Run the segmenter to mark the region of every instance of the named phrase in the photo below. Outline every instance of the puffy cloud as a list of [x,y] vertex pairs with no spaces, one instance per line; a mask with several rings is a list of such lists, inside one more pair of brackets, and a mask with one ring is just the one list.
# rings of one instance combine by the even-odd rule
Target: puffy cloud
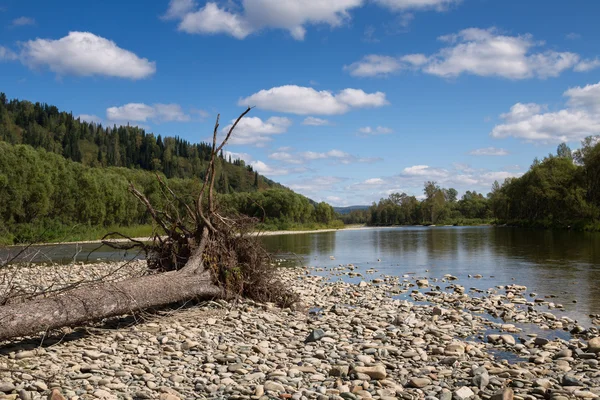
[[542,42],[536,41],[528,34],[516,36],[501,34],[494,28],[485,29],[469,28],[453,34],[443,36],[438,39],[448,45],[432,55],[412,54],[396,57],[377,55],[370,55],[344,68],[353,76],[385,76],[398,71],[409,69],[419,69],[426,73],[447,78],[452,78],[464,74],[483,76],[494,76],[516,80],[536,77],[542,79],[559,76],[563,71],[571,69],[582,72],[600,67],[600,60],[583,60],[577,53],[548,50],[535,51],[542,46]]
[[488,148],[483,148],[472,150],[469,154],[477,156],[504,156],[509,154],[508,151],[502,148],[490,147],[486,147]]
[[21,61],[32,68],[46,66],[52,71],[60,75],[69,74],[84,76],[107,76],[132,79],[138,79],[147,78],[156,72],[155,62],[151,62],[145,58],[141,58],[132,52],[119,47],[112,41],[88,32],[71,32],[66,36],[58,40],[44,39],[37,39],[28,41],[22,44],[22,50],[20,56]]
[[250,164],[254,170],[263,175],[268,176],[278,176],[287,175],[291,172],[287,169],[273,167],[268,165],[262,161],[258,160],[260,161],[255,161]]
[[12,27],[18,27],[22,26],[35,25],[36,23],[34,18],[32,18],[23,16],[13,20],[11,24]]
[[[286,30],[295,40],[303,40],[306,34],[306,30],[308,25],[324,24],[333,28],[341,26],[351,20],[350,11],[363,6],[369,2],[365,0],[242,0],[238,3],[231,1],[221,5],[215,1],[208,1],[201,7],[193,0],[171,0],[163,19],[179,19],[178,30],[192,34],[226,34],[238,39],[243,39],[254,33],[267,29],[279,29]],[[441,11],[453,4],[459,3],[461,0],[372,0],[375,4],[393,11],[402,12],[412,20],[412,15],[406,11],[431,9]]]
[[328,120],[310,116],[305,118],[302,124],[304,125],[315,126],[323,126],[330,125],[330,123]]
[[586,110],[595,113],[600,113],[600,81],[599,83],[587,85],[584,87],[575,87],[569,89],[563,94],[569,98],[568,103],[570,107]]
[[161,104],[147,105],[143,103],[129,103],[122,106],[116,107],[111,107],[106,110],[108,119],[112,121],[128,122],[126,121],[145,122],[149,120],[159,123],[162,122],[168,122],[172,121],[183,122],[190,120],[190,116],[184,113],[180,105],[176,104]]
[[567,108],[556,111],[546,111],[548,107],[532,103],[526,104],[518,103],[511,107],[510,111],[500,116],[505,122],[495,126],[489,135],[498,138],[512,137],[545,143],[553,143],[578,141],[588,136],[597,134],[600,130],[600,83],[580,87],[576,87],[566,90],[563,95],[567,97]]
[[273,28],[287,30],[294,39],[303,40],[306,33],[305,25],[314,24],[324,24],[334,27],[340,26],[346,21],[350,19],[349,10],[363,5],[363,0],[329,0],[325,2],[321,0],[284,1],[278,0],[242,0],[242,11],[219,6],[216,2],[207,2],[204,7],[196,10],[196,6],[190,1],[172,0],[167,13],[168,17],[181,19],[178,29],[191,34],[227,34],[239,39],[244,39],[249,35],[263,29]]
[[359,133],[365,136],[377,135],[386,134],[390,134],[394,132],[391,128],[380,126],[375,127],[375,128],[368,126],[364,127],[359,128]]
[[384,92],[367,93],[359,89],[345,89],[335,94],[327,90],[318,91],[312,88],[293,85],[286,85],[266,90],[262,90],[248,97],[239,100],[239,105],[253,105],[259,108],[273,111],[303,115],[309,114],[328,115],[343,114],[355,108],[365,108],[380,107],[389,104]]
[[[271,141],[271,136],[274,135],[285,133],[292,124],[290,119],[282,117],[272,117],[264,121],[258,117],[244,117],[237,125],[230,139],[229,144],[248,144],[258,146],[263,146],[266,142]],[[222,133],[228,132],[235,120],[232,120],[230,124],[223,128]]]

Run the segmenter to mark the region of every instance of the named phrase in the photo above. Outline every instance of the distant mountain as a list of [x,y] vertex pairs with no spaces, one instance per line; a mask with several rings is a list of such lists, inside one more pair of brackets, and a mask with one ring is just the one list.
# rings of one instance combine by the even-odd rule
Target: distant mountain
[[333,207],[335,212],[341,214],[348,214],[352,211],[357,210],[364,210],[369,209],[370,205],[354,205],[356,206],[338,207]]

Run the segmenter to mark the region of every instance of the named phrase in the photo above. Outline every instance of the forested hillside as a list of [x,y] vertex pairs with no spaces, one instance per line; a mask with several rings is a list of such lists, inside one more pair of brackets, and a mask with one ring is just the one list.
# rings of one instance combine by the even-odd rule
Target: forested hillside
[[541,161],[535,159],[529,170],[522,177],[506,179],[504,183],[495,182],[487,195],[468,190],[459,200],[454,188],[442,188],[435,182],[426,182],[424,186],[425,199],[421,200],[403,193],[395,193],[371,206],[369,210],[355,210],[342,216],[345,223],[366,223],[372,225],[458,224],[467,224],[491,222],[529,227],[566,228],[600,230],[600,136],[585,138],[580,149],[573,153],[565,143],[558,147],[556,154],[550,154]]
[[[100,124],[86,122],[74,117],[71,113],[60,111],[55,106],[15,99],[8,101],[4,93],[0,93],[0,140],[13,144],[25,144],[51,152],[90,167],[118,167],[133,168],[161,172],[168,178],[203,178],[210,153],[210,146],[206,143],[193,144],[178,137],[163,137],[147,133],[141,128],[129,126],[120,126],[104,127]],[[283,187],[278,184],[257,174],[250,165],[245,165],[243,160],[232,160],[228,158],[222,165],[222,170],[216,183],[217,190],[222,193]]]
[[[127,191],[131,182],[160,209],[164,201],[155,174],[161,174],[174,191],[191,203],[197,197],[211,151],[209,144],[192,144],[178,138],[156,136],[136,127],[124,126],[107,128],[80,120],[50,105],[16,100],[7,101],[6,96],[0,93],[0,244],[95,238],[111,230],[133,229],[133,233],[147,234],[151,228],[146,209]],[[326,203],[318,204],[260,175],[241,160],[229,160],[221,155],[217,160],[215,185],[223,206],[233,213],[241,212],[258,218],[265,229],[288,229],[301,225],[309,228],[334,223],[333,209]]]

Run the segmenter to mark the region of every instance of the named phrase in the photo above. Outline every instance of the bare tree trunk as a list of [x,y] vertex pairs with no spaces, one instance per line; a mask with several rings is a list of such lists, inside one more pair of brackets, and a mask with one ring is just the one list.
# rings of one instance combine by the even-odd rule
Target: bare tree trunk
[[[66,326],[75,326],[100,319],[127,314],[145,309],[193,299],[221,298],[225,293],[212,281],[209,270],[198,273],[189,272],[203,268],[189,264],[193,268],[128,279],[120,282],[104,283],[90,287],[82,287],[54,296],[0,307],[0,340],[24,336],[35,335],[41,332]],[[196,260],[193,256],[190,261]]]

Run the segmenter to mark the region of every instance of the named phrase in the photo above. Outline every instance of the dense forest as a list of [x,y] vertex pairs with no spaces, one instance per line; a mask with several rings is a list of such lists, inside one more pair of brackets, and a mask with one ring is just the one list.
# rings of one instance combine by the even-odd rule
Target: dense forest
[[[151,228],[146,210],[127,190],[131,182],[160,208],[164,200],[156,176],[157,172],[182,197],[191,201],[196,198],[210,154],[210,147],[207,143],[191,144],[178,138],[155,136],[137,127],[124,126],[107,128],[80,120],[49,105],[16,100],[7,101],[6,96],[0,92],[0,242],[5,244],[73,239],[94,238],[110,230],[141,226]],[[260,175],[241,160],[228,160],[221,154],[218,158],[216,188],[222,203],[231,213],[241,212],[259,218],[264,229],[289,229],[299,225],[314,227],[335,224],[333,208],[325,203],[318,204]]]
[[[163,137],[147,133],[142,128],[130,126],[120,126],[104,127],[100,124],[86,122],[51,105],[14,99],[9,101],[4,93],[0,93],[0,140],[12,144],[24,144],[56,154],[90,167],[121,167],[161,172],[168,178],[203,178],[211,149],[208,143],[193,144],[178,137]],[[264,177],[259,177],[250,165],[246,165],[243,160],[229,158],[222,165],[222,171],[216,185],[217,189],[223,193],[241,191],[250,191],[269,188],[282,188],[282,186]]]
[[421,201],[404,193],[395,193],[373,205],[367,210],[354,210],[342,217],[345,223],[365,223],[371,225],[388,226],[392,225],[451,224],[461,225],[483,223],[505,224],[529,227],[564,228],[600,230],[600,136],[586,138],[582,143],[581,148],[574,152],[564,143],[558,146],[556,154],[550,154],[542,160],[535,159],[528,172],[518,178],[508,178],[502,184],[495,182],[487,195],[468,190],[459,200],[454,188],[442,188],[435,182],[426,182],[424,186],[425,198]]

